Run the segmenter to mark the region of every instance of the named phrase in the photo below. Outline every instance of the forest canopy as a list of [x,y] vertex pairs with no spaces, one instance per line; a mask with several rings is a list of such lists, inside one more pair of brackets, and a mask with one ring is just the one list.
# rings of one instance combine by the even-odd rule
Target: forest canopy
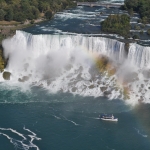
[[143,23],[150,23],[150,0],[125,0],[125,3],[124,8],[129,11],[134,11],[140,14],[141,18]]
[[26,19],[31,20],[39,18],[40,15],[43,15],[45,18],[50,19],[55,12],[59,11],[68,7],[74,5],[73,0],[0,0],[0,21],[4,20],[8,21],[12,21],[12,20],[20,22],[24,22]]
[[112,15],[108,16],[108,18],[102,22],[101,23],[101,30],[104,32],[106,32],[118,34],[125,37],[128,37],[130,30],[131,27],[130,22],[130,18],[129,16],[125,14],[120,15],[116,14],[118,15]]

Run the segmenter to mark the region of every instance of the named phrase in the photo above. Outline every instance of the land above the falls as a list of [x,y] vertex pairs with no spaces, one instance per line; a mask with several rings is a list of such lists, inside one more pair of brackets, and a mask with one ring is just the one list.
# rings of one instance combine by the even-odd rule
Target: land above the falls
[[15,0],[11,1],[2,0],[4,1],[0,1],[0,71],[1,73],[4,69],[7,63],[7,59],[6,61],[4,58],[2,43],[3,40],[9,37],[12,37],[16,32],[16,30],[18,30],[32,26],[38,23],[52,19],[55,13],[59,11],[61,11],[70,7],[74,7],[76,6],[76,2],[71,0],[61,0],[63,1],[58,0],[52,1],[54,0],[44,0],[46,1],[34,0],[19,1]]
[[139,13],[141,19],[139,19],[139,22],[141,22],[145,24],[150,23],[150,1],[148,0],[125,0],[123,8],[127,10],[128,10],[129,14],[132,16],[134,12]]
[[118,15],[111,15],[102,22],[101,23],[101,27],[102,25],[101,30],[104,32],[113,33],[118,34],[122,36],[127,37],[129,36],[130,28],[131,28],[130,25],[130,18],[129,16],[125,14],[120,15],[116,14]]
[[[150,37],[150,15],[150,1],[148,0],[125,0],[124,3],[125,4],[121,6],[120,10],[122,10],[126,11],[122,14],[118,13],[119,14],[112,14],[108,16],[105,20],[100,23],[101,25],[101,30],[102,32],[110,34],[110,33],[117,34],[123,37],[127,40],[131,40],[132,39],[138,42],[138,41],[143,40],[147,41]],[[138,43],[142,45],[140,42]],[[119,10],[118,11],[119,13]]]
[[56,1],[51,0],[47,0],[43,1],[39,0],[31,0],[21,1],[13,0],[7,1],[5,0],[1,1],[0,2],[0,45],[2,41],[6,37],[14,35],[16,30],[28,27],[33,25],[33,24],[48,20],[49,20],[53,17],[56,12],[61,11],[70,7],[72,7],[76,6],[76,2],[71,0],[54,0]]

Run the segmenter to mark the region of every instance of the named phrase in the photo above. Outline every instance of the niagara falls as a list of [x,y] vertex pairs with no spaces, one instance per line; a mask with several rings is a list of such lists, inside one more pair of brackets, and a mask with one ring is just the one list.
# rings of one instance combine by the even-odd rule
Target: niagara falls
[[[148,17],[150,1],[144,0],[133,1],[135,5],[128,0],[98,0],[81,1],[63,0],[56,0],[56,2],[49,0],[42,1],[38,0],[16,1],[16,0],[8,2],[5,0],[0,3],[0,72],[0,150],[81,150],[141,150],[150,150],[150,138],[150,73],[150,18]],[[116,122],[105,121],[100,118],[102,114],[108,114],[117,118]]]

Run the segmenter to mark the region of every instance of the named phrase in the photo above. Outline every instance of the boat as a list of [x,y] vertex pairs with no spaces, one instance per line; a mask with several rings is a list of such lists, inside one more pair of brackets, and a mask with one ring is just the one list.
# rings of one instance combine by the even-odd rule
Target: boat
[[110,121],[116,121],[114,122],[118,121],[118,118],[114,117],[113,113],[112,115],[105,114],[101,114],[103,115],[99,115],[99,117],[101,120]]

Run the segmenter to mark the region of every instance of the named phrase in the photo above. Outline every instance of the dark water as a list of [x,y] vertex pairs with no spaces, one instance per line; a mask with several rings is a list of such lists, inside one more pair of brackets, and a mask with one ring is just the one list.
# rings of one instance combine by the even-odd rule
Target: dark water
[[[1,95],[4,95],[0,99],[1,102],[7,99],[7,97],[11,97],[7,103],[0,103],[0,133],[6,134],[10,138],[12,138],[12,144],[10,139],[3,135],[0,135],[0,150],[27,149],[31,150],[37,149],[37,147],[41,150],[71,150],[69,149],[76,150],[80,149],[85,150],[98,150],[96,149],[107,150],[112,149],[119,150],[132,150],[134,149],[139,150],[143,149],[146,150],[150,149],[149,135],[150,136],[149,132],[148,127],[150,123],[148,122],[150,107],[149,105],[144,105],[132,108],[127,105],[121,100],[108,100],[103,97],[96,98],[90,97],[86,97],[74,96],[68,93],[64,94],[63,93],[51,94],[44,90],[37,87],[25,93],[13,90],[1,90]],[[106,122],[98,119],[99,114],[104,113],[112,113],[120,120],[117,122]],[[33,135],[34,137],[32,143],[31,141],[30,135]],[[18,134],[22,134],[26,139],[26,140],[22,137]],[[17,134],[12,131],[12,129],[17,131]],[[37,140],[36,137],[41,138],[41,140]],[[13,92],[17,95],[15,97]],[[13,101],[17,101],[14,104]],[[30,132],[24,129],[30,130]],[[35,145],[31,146],[31,143]],[[36,134],[35,136],[33,132]]]

